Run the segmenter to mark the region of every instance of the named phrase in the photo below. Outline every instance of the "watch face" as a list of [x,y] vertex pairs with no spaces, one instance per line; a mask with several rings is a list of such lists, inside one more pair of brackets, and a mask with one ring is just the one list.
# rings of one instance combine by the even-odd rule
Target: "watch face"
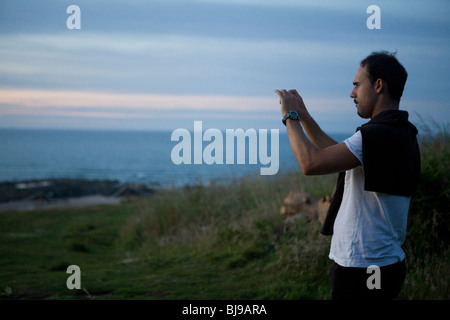
[[294,118],[298,117],[298,115],[296,111],[289,111],[290,116],[294,117]]

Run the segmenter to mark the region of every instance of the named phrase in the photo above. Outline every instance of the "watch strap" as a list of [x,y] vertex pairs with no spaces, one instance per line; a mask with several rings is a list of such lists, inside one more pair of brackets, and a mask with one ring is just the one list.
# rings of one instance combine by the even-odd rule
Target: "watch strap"
[[[283,116],[282,121],[282,122],[286,127],[286,120],[288,119],[299,120],[299,116],[297,112],[293,111],[289,111]],[[292,113],[295,113],[295,115],[292,115]]]

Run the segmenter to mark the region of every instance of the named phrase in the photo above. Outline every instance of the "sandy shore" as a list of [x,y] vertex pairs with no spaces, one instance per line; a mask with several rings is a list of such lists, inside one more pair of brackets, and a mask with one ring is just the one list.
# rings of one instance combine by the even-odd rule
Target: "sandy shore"
[[39,209],[99,205],[103,204],[110,205],[115,205],[120,204],[122,200],[130,196],[141,195],[147,196],[153,194],[154,190],[142,184],[121,184],[116,181],[100,180],[93,181],[76,179],[51,179],[47,180],[14,182],[6,182],[0,183],[0,210],[21,211]]
[[58,199],[50,201],[40,200],[26,200],[12,201],[4,203],[0,203],[0,210],[24,211],[28,210],[43,209],[51,208],[72,207],[86,206],[106,204],[109,205],[115,205],[120,204],[123,198],[99,195],[90,195],[88,196],[77,197],[62,199]]

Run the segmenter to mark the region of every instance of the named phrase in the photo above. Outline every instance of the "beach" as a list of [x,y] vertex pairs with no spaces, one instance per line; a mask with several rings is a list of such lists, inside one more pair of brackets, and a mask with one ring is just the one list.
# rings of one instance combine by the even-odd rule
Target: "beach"
[[17,182],[6,182],[0,183],[0,210],[22,211],[27,210],[68,207],[99,205],[103,204],[108,205],[120,204],[122,200],[138,195],[143,196],[148,196],[154,193],[155,190],[144,184],[128,183],[123,183],[113,180],[61,179],[48,179],[44,180],[33,180]]

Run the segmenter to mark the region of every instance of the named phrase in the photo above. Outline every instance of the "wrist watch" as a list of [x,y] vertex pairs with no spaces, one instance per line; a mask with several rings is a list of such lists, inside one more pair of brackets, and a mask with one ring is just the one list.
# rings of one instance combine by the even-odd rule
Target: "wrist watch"
[[295,111],[289,111],[283,116],[282,121],[283,123],[286,127],[286,121],[288,118],[291,119],[295,120],[299,120],[299,117],[297,112]]

